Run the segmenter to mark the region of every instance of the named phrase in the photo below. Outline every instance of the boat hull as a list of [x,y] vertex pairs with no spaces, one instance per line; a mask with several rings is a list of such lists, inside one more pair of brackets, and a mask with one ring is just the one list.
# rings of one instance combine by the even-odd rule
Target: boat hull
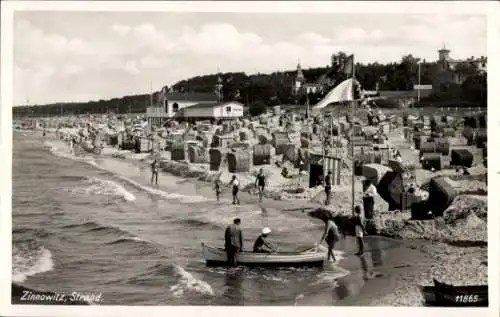
[[[237,253],[236,258],[238,265],[241,265],[253,267],[298,267],[322,267],[326,258],[326,252],[311,249],[299,253],[295,252],[270,254],[266,253],[242,252]],[[202,245],[203,253],[207,266],[227,266],[227,255],[224,249],[213,247],[203,244]]]
[[434,286],[421,286],[420,290],[425,300],[426,304],[431,306],[452,307],[488,307],[488,285],[472,286],[456,286],[444,284],[434,280]]

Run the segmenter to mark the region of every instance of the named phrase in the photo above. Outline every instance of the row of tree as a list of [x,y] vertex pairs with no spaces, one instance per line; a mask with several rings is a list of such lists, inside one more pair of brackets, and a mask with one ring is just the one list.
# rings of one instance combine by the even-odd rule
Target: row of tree
[[[400,62],[385,64],[376,63],[364,64],[356,64],[356,78],[365,90],[412,90],[414,85],[419,83],[433,85],[434,89],[432,95],[422,100],[422,104],[441,103],[462,101],[474,105],[485,106],[487,93],[486,75],[479,72],[474,63],[465,63],[457,65],[456,70],[443,70],[443,66],[437,62],[427,62],[411,55],[403,56]],[[310,104],[315,104],[334,86],[346,79],[347,75],[340,71],[341,62],[323,67],[304,69],[303,73],[308,83],[316,83],[320,80],[327,83],[323,90],[307,95],[294,93],[294,85],[296,78],[296,70],[263,74],[248,75],[242,72],[205,75],[182,80],[172,86],[170,90],[187,93],[192,92],[215,93],[217,81],[222,80],[223,87],[222,92],[224,101],[238,101],[254,107],[262,108],[262,104],[269,106],[281,104],[305,104],[308,97]],[[132,96],[80,103],[59,103],[41,106],[22,106],[13,108],[13,115],[18,116],[49,116],[66,114],[103,113],[111,112],[118,113],[144,113],[150,102],[151,96],[145,94]],[[456,83],[451,79],[457,72],[467,79],[461,84]],[[335,60],[342,61],[347,55],[340,51],[336,56]],[[159,93],[154,93],[153,98],[153,103],[157,102]]]

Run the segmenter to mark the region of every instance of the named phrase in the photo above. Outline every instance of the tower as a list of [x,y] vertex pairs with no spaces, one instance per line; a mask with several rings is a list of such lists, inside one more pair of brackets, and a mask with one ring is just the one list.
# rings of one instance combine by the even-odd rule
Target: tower
[[439,57],[439,61],[448,61],[450,59],[449,55],[451,51],[447,49],[446,48],[444,44],[443,43],[443,48],[439,50],[438,49]]
[[448,69],[448,66],[450,58],[449,53],[450,55],[450,50],[446,49],[446,48],[443,42],[443,48],[439,50],[438,49],[439,58],[438,62],[440,65],[442,70],[444,70]]
[[297,66],[297,73],[294,86],[294,90],[295,94],[298,94],[300,91],[304,82],[305,82],[305,78],[302,71],[300,63],[300,60]]
[[223,84],[222,79],[219,72],[216,86],[217,102],[217,104],[221,104],[223,101],[223,93],[222,88],[223,90]]

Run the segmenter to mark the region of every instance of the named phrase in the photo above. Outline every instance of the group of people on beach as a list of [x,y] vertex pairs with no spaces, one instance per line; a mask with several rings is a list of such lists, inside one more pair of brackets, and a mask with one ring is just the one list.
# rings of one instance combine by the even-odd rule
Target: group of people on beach
[[[255,181],[255,185],[258,189],[259,201],[262,201],[267,181],[263,169],[260,169]],[[238,197],[240,182],[236,175],[232,175],[231,181],[229,182],[228,186],[232,186],[232,199],[233,197],[232,205],[240,205],[239,195]],[[213,190],[215,191],[218,202],[222,193],[222,184],[220,178],[221,177],[217,177],[215,181]]]
[[[225,229],[225,249],[227,256],[227,265],[231,267],[237,266],[237,253],[243,251],[243,238],[242,229],[240,228],[241,218],[235,218],[232,223]],[[327,262],[336,262],[334,251],[335,244],[341,240],[341,231],[335,221],[331,212],[323,210],[319,218],[325,223],[325,228],[322,236],[316,246],[320,245],[324,240],[328,246],[327,257]],[[362,211],[360,206],[356,206],[354,212],[353,222],[358,250],[354,255],[362,256],[364,252],[364,242],[363,238],[366,233]],[[253,252],[258,253],[277,253],[278,249],[273,241],[269,237],[272,231],[270,228],[266,227],[262,229],[261,233],[255,241],[253,247]]]

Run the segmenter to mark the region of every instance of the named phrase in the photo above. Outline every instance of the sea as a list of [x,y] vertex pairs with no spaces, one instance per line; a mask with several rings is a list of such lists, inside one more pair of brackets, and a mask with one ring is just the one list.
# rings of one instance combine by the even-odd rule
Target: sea
[[339,243],[336,251],[337,263],[320,268],[244,268],[207,267],[202,256],[201,242],[223,247],[224,228],[236,217],[241,217],[245,248],[250,248],[264,225],[273,229],[272,237],[282,251],[303,250],[314,245],[322,235],[323,223],[299,211],[283,211],[277,208],[263,209],[256,197],[243,202],[241,206],[230,205],[230,192],[224,192],[221,201],[216,201],[210,184],[192,179],[185,179],[161,173],[158,186],[150,185],[150,171],[148,166],[109,157],[71,155],[65,144],[50,134],[44,137],[37,132],[13,132],[12,200],[12,282],[37,290],[68,294],[103,294],[98,305],[340,305],[361,295],[368,288],[370,293],[390,291],[381,280],[388,280],[398,268],[417,259],[402,241],[379,237],[366,237],[365,256],[355,256],[356,248],[355,239],[348,237]]

